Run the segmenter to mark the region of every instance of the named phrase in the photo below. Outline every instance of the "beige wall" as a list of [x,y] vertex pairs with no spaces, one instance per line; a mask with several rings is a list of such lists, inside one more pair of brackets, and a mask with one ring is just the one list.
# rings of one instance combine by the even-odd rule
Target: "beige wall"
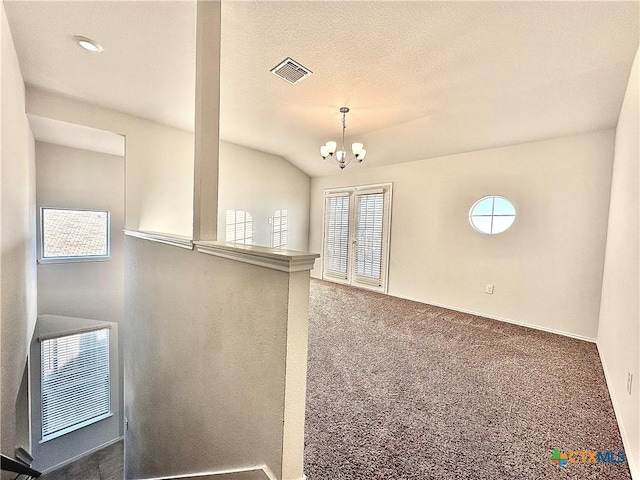
[[310,181],[309,177],[281,157],[226,142],[220,142],[218,234],[218,240],[225,241],[226,210],[239,210],[249,212],[253,215],[255,236],[254,244],[271,247],[272,224],[268,223],[276,210],[288,209],[289,237],[288,249],[303,251],[308,249],[309,203]]
[[[1,101],[1,214],[0,222],[1,254],[0,266],[1,278],[1,297],[0,301],[1,323],[1,443],[1,453],[13,456],[15,446],[30,447],[28,425],[18,424],[16,412],[24,412],[24,406],[16,403],[26,401],[25,391],[19,393],[25,370],[29,343],[31,339],[37,316],[35,200],[35,165],[34,142],[25,114],[25,98],[24,85],[3,4],[0,9],[1,61],[0,67]],[[22,420],[26,419],[26,415],[19,415]]]
[[27,91],[27,113],[117,133],[126,136],[126,227],[132,229],[154,231],[179,235],[191,236],[193,219],[194,145],[194,133],[185,131],[55,94],[29,87]]
[[[585,134],[371,169],[354,167],[340,174],[312,179],[311,200],[310,251],[321,252],[322,234],[323,190],[332,187],[393,182],[393,196],[390,249],[389,294],[530,325],[583,338],[596,339],[613,154],[613,129]],[[517,217],[511,229],[502,234],[491,236],[478,233],[469,224],[467,215],[470,207],[477,199],[490,194],[503,195],[511,200],[517,209]],[[495,284],[494,295],[484,294],[485,284]],[[320,277],[322,263],[320,259],[311,275]]]
[[[607,378],[609,388],[625,443],[625,448],[634,479],[640,479],[640,324],[639,240],[640,236],[639,179],[640,172],[639,123],[640,84],[638,55],[636,55],[616,131],[614,164],[602,293],[602,297],[598,335],[598,346]],[[626,390],[628,371],[633,375],[631,396]]]
[[[124,286],[124,157],[115,156],[40,142],[36,142],[36,175],[37,207],[52,207],[109,210],[111,227],[111,257],[108,261],[88,262],[42,263],[38,265],[38,313],[90,319],[120,323],[123,316]],[[101,445],[122,435],[122,397],[116,404],[113,418],[39,445],[40,433],[33,431],[34,444],[33,455],[39,468],[45,470]],[[121,362],[117,369],[121,373],[113,379],[122,382],[123,367]],[[121,386],[117,391],[122,392]]]
[[37,207],[50,207],[109,210],[111,225],[111,257],[108,261],[92,262],[50,263],[38,265],[38,313],[93,319],[112,322],[120,322],[123,315],[124,254],[123,250],[124,206],[124,158],[115,156],[44,143],[36,142],[37,190]]
[[[126,137],[126,228],[160,232],[191,237],[193,218],[194,133],[184,131],[30,87],[27,91],[27,111],[32,114],[121,134]],[[228,209],[253,211],[258,245],[270,245],[270,225],[268,220],[276,209],[289,209],[291,249],[306,250],[308,243],[309,177],[280,157],[221,141],[220,145],[219,198],[220,205],[218,222],[224,222],[224,213]],[[218,238],[224,242],[224,227]]]
[[[292,274],[147,241],[125,237],[125,329],[125,413],[129,426],[126,432],[125,478],[131,479],[222,471],[266,465],[278,479],[300,480],[302,459],[300,454],[297,476],[282,475],[290,453],[283,451],[285,420],[285,375],[289,374],[286,364],[288,352],[288,326],[293,320],[291,314],[298,315],[294,348],[303,346],[306,359],[306,332],[308,285],[308,272],[300,272]],[[291,448],[301,450],[303,436],[294,434]],[[290,291],[299,296],[297,303],[289,310]],[[306,281],[306,290],[299,285],[290,286],[290,282]],[[287,378],[293,383],[304,382],[304,373],[299,379]]]

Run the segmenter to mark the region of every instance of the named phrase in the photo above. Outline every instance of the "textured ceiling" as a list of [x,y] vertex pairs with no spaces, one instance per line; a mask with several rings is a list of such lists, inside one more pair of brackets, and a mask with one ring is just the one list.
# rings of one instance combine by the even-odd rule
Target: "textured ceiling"
[[[318,144],[340,135],[340,106],[350,106],[346,134],[364,142],[369,155],[359,168],[409,161],[615,126],[633,58],[638,47],[638,2],[502,2],[224,1],[222,5],[221,139],[283,156],[311,176],[335,173],[335,168],[319,158]],[[186,129],[194,127],[195,2],[120,2],[114,1],[42,2],[5,2],[25,79],[30,84]],[[289,56],[314,72],[309,78],[293,86],[271,74],[270,69]],[[105,49],[101,55],[91,55],[75,46],[70,37],[79,33],[99,41]]]

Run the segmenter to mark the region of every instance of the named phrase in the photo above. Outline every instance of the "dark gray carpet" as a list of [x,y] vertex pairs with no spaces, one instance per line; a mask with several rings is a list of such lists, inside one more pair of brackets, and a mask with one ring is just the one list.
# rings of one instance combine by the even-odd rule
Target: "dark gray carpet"
[[532,479],[631,479],[627,464],[567,464],[560,469],[549,458],[555,448],[567,453],[573,450],[617,451],[624,450],[595,344],[330,283],[312,280],[311,294],[309,360],[305,444],[305,472],[310,480],[399,479]]

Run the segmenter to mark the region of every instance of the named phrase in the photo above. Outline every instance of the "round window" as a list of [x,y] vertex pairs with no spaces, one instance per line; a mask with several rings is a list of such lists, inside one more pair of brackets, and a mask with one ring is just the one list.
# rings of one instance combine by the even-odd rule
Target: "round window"
[[487,196],[476,201],[471,208],[469,212],[469,220],[474,229],[485,234],[496,234],[501,233],[509,229],[514,222],[516,214],[515,208],[509,200],[500,196]]

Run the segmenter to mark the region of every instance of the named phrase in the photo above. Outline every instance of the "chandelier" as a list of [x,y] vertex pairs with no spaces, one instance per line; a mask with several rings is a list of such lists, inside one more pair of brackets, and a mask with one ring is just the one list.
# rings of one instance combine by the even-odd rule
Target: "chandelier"
[[341,149],[337,151],[337,142],[333,141],[327,141],[324,145],[320,146],[320,153],[323,159],[330,157],[334,158],[340,168],[343,169],[350,165],[354,159],[357,163],[361,163],[365,159],[366,151],[362,143],[352,143],[351,148],[353,156],[347,159],[347,153],[345,147],[346,114],[349,112],[349,107],[340,107],[340,113],[342,113],[342,140]]

